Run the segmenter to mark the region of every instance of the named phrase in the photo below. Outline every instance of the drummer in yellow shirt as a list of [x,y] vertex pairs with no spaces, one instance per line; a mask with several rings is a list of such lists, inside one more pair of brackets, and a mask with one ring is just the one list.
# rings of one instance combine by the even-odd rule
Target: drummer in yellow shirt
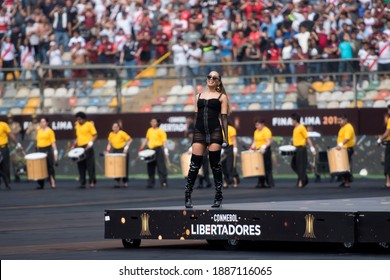
[[17,142],[17,148],[21,149],[22,147],[20,143],[19,144],[15,136],[11,131],[10,127],[9,126],[6,122],[2,121],[0,121],[0,177],[3,179],[6,189],[9,190],[11,189],[10,182],[10,153],[8,145],[9,139],[10,137],[16,144]]
[[[36,136],[36,142],[37,152],[43,153],[47,154],[46,161],[47,159],[47,168],[50,181],[51,188],[56,188],[55,175],[54,165],[58,158],[58,152],[56,144],[56,140],[54,132],[48,125],[48,120],[45,118],[41,118],[40,123],[40,128],[38,128]],[[38,180],[38,185],[37,189],[43,189],[45,180]]]
[[112,130],[108,137],[108,144],[106,150],[107,153],[122,153],[126,154],[126,177],[120,178],[115,178],[115,182],[114,188],[120,188],[120,180],[122,179],[123,187],[128,187],[129,162],[129,148],[133,140],[132,139],[129,134],[122,130],[119,122],[114,122],[112,126]]
[[308,161],[306,145],[309,144],[312,154],[315,155],[316,153],[315,149],[309,137],[305,126],[300,123],[301,118],[297,113],[293,113],[290,118],[294,127],[293,134],[293,144],[296,148],[296,154],[292,157],[291,166],[294,171],[298,176],[297,183],[297,187],[302,188],[308,184],[307,167],[307,163]]
[[233,184],[233,188],[238,186],[239,178],[235,167],[237,154],[238,150],[237,145],[237,133],[235,127],[228,120],[228,135],[227,139],[228,141],[228,146],[223,149],[224,154],[222,162],[222,169],[224,176],[224,188],[227,188]]
[[85,160],[79,161],[77,163],[78,167],[79,175],[80,188],[86,188],[86,172],[88,172],[89,180],[89,184],[90,188],[94,188],[96,183],[95,159],[93,145],[97,138],[97,132],[93,122],[87,120],[87,115],[83,112],[79,112],[75,114],[76,119],[76,123],[75,127],[76,137],[72,146],[73,147],[80,147],[85,149],[85,153],[86,157]]
[[254,133],[253,142],[250,148],[252,150],[259,150],[263,155],[265,176],[258,176],[258,182],[255,188],[269,188],[275,186],[273,177],[272,168],[272,153],[271,149],[272,139],[272,133],[270,129],[265,125],[265,120],[261,118],[255,119],[255,127],[256,129]]
[[384,173],[386,178],[385,187],[390,188],[390,105],[388,105],[387,108],[387,112],[384,117],[385,119],[386,129],[384,133],[380,136],[379,137],[377,141],[377,142],[379,146],[382,142],[387,141],[384,143],[386,146],[385,150],[384,167]]
[[337,144],[336,149],[340,150],[341,148],[347,149],[348,159],[350,167],[350,172],[344,173],[346,174],[341,175],[342,180],[343,180],[339,187],[343,187],[348,188],[350,187],[350,183],[352,180],[352,156],[354,152],[355,140],[355,134],[353,126],[348,122],[346,115],[342,115],[338,117],[338,123],[341,127],[338,133]]
[[155,160],[147,163],[148,180],[147,187],[149,188],[153,188],[155,184],[155,171],[157,167],[157,169],[161,187],[168,187],[167,178],[167,174],[166,161],[165,156],[168,156],[169,152],[167,146],[166,147],[167,136],[166,132],[159,127],[161,122],[156,118],[152,118],[150,122],[151,127],[147,130],[146,137],[145,141],[141,145],[139,150],[142,151],[146,147],[155,151]]

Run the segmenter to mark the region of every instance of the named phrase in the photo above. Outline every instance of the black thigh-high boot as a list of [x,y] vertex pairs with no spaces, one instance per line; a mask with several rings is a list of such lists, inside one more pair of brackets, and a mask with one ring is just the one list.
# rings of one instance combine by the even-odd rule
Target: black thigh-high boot
[[203,160],[203,156],[192,154],[189,171],[188,173],[186,186],[185,187],[185,207],[188,208],[192,208],[192,200],[191,195],[193,190],[194,184],[198,174],[200,168],[201,168]]
[[222,195],[222,183],[223,185],[222,167],[220,161],[221,151],[209,151],[209,155],[210,165],[213,173],[215,188],[215,196],[213,205],[210,207],[216,208],[220,207],[222,203],[223,196]]

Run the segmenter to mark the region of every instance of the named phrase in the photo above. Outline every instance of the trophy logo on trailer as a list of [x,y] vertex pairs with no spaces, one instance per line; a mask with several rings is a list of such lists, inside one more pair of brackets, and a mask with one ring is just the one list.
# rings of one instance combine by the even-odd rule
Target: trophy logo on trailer
[[307,214],[305,217],[306,225],[305,232],[303,236],[303,237],[308,238],[316,238],[315,234],[314,233],[314,222],[315,218],[314,215],[310,214]]
[[151,234],[149,228],[149,223],[150,215],[146,213],[142,213],[144,214],[141,214],[141,229],[140,236],[150,236]]

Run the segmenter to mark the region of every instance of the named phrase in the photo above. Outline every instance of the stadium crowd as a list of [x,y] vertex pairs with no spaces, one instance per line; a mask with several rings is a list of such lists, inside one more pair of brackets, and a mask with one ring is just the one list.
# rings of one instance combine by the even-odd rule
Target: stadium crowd
[[[243,67],[223,66],[221,70],[224,75],[255,75],[269,73],[312,73],[320,78],[323,72],[344,72],[354,70],[377,71],[390,71],[390,0],[382,0],[203,0],[30,0],[2,0],[0,14],[1,61],[5,80],[8,73],[14,76],[14,72],[6,68],[22,67],[22,79],[30,69],[32,79],[36,79],[35,67],[39,64],[63,65],[63,53],[68,53],[74,65],[99,64],[146,65],[172,50],[171,62],[175,65],[176,76],[180,77],[197,76],[211,70],[210,63],[219,62],[259,62],[260,64],[247,64]],[[321,63],[321,59],[344,59],[359,58],[361,62],[343,63],[336,61]],[[85,77],[88,73],[82,69],[74,69],[72,73],[77,77]],[[126,78],[133,79],[137,72],[129,67]],[[61,77],[64,71],[51,71],[53,77]],[[251,79],[246,79],[245,84],[252,83]],[[309,64],[304,60],[313,60]],[[373,74],[372,79],[378,78]]]

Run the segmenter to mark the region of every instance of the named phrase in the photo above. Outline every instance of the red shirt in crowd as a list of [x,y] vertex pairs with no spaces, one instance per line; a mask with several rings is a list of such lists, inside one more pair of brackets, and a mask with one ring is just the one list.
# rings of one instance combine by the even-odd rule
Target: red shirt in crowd
[[253,2],[250,0],[248,1],[250,2],[244,9],[246,17],[248,20],[253,18],[256,19],[260,20],[262,16],[261,13],[263,9],[263,5],[259,2]]
[[111,52],[116,50],[115,44],[110,42],[111,41],[102,41],[100,45],[98,47],[98,52],[102,54],[100,55],[105,55],[109,57],[112,62],[116,61],[115,60],[115,54],[106,54],[106,52]]
[[[154,39],[158,42],[160,42],[160,44],[155,45],[156,53],[156,58],[160,57],[167,52],[168,52],[168,44],[165,43],[169,43],[169,38],[166,34],[161,31],[157,31],[155,35],[154,34]],[[163,44],[164,43],[166,44]]]
[[151,49],[151,42],[152,34],[150,29],[142,29],[138,32],[137,37],[142,39],[138,39],[139,45],[142,49],[142,51],[150,51]]
[[86,51],[87,49],[88,57],[88,61],[93,63],[97,63],[98,61],[98,49],[96,43],[97,42],[94,42],[88,41],[85,47]]
[[264,51],[264,56],[267,56],[267,61],[274,62],[269,64],[270,66],[277,67],[279,63],[279,59],[281,55],[281,52],[279,48],[271,48],[268,50]]

